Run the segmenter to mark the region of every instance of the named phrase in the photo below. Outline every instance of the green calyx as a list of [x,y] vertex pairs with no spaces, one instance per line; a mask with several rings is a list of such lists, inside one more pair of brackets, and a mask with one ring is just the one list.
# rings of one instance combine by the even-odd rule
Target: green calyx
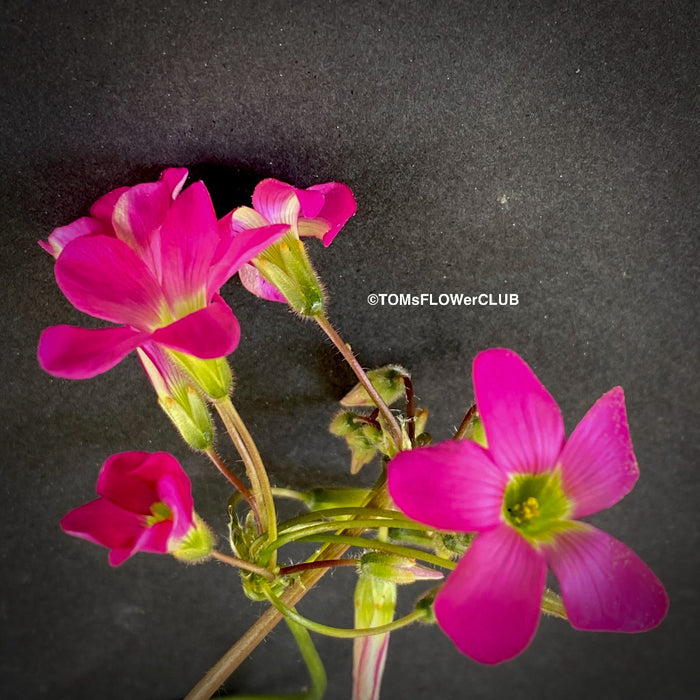
[[188,354],[172,350],[168,350],[169,355],[175,360],[179,366],[200,390],[211,400],[223,399],[231,393],[233,386],[233,376],[229,365],[225,358],[209,359],[201,359]]
[[572,523],[566,519],[572,507],[563,491],[559,471],[554,471],[536,475],[530,474],[519,474],[513,475],[505,490],[503,505],[503,514],[508,523],[522,533],[525,537],[534,542],[546,541],[557,532],[571,527]]
[[194,563],[206,560],[211,554],[214,544],[214,538],[209,528],[205,522],[195,514],[194,519],[194,525],[182,539],[177,544],[171,552],[177,559],[186,563]]
[[284,235],[280,241],[270,246],[252,261],[264,278],[276,287],[284,296],[292,309],[302,316],[307,317],[321,316],[324,312],[325,292],[308,256],[303,242],[291,231]]

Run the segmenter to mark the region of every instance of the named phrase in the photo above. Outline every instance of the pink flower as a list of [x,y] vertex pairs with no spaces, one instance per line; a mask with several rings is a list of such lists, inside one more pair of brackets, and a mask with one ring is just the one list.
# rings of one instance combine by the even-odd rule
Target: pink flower
[[91,209],[91,215],[55,230],[41,246],[56,257],[55,274],[57,283],[70,302],[81,311],[119,326],[101,329],[58,326],[47,328],[40,339],[38,354],[40,365],[52,375],[69,378],[87,378],[108,370],[136,348],[152,349],[154,344],[205,360],[224,357],[236,348],[240,334],[237,320],[217,291],[241,266],[284,234],[285,225],[265,226],[234,236],[228,227],[220,232],[211,200],[201,181],[180,192],[187,175],[186,169],[167,169],[158,182],[117,189],[100,198]]
[[463,653],[483,663],[493,664],[508,660],[524,650],[536,632],[548,566],[557,577],[569,621],[578,630],[640,632],[657,626],[667,613],[668,599],[661,582],[629,548],[604,532],[578,520],[613,505],[631,490],[639,473],[630,438],[622,388],[614,388],[598,400],[566,441],[559,407],[525,362],[511,350],[491,349],[477,355],[473,370],[476,401],[488,442],[488,450],[471,441],[450,441],[398,454],[389,465],[389,491],[398,507],[410,517],[439,529],[479,533],[435,600],[437,622]]
[[109,561],[112,566],[117,566],[138,551],[164,553],[176,551],[182,542],[196,527],[190,481],[177,460],[167,453],[126,452],[110,456],[101,469],[96,488],[99,498],[69,512],[61,521],[61,527],[65,532],[110,548]]
[[[343,226],[356,210],[356,203],[350,188],[343,184],[332,182],[312,186],[307,189],[299,189],[275,179],[265,179],[256,186],[252,199],[253,208],[239,207],[222,220],[222,224],[229,227],[235,235],[258,230],[274,224],[283,224],[298,237],[318,237],[327,248]],[[247,264],[240,269],[239,275],[244,286],[255,295],[270,300],[286,303],[286,299],[275,286],[265,279],[252,264]]]

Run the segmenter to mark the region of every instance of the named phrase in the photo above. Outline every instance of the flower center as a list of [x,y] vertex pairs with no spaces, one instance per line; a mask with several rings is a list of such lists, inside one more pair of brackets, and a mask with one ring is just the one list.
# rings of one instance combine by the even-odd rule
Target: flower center
[[151,507],[151,511],[152,515],[146,517],[147,526],[151,527],[157,523],[169,520],[173,520],[173,514],[170,508],[163,502],[156,502]]
[[514,474],[506,487],[503,504],[503,514],[506,521],[533,542],[547,540],[550,536],[568,525],[566,517],[570,510],[570,503],[563,492],[559,472],[554,471],[536,475],[528,474]]

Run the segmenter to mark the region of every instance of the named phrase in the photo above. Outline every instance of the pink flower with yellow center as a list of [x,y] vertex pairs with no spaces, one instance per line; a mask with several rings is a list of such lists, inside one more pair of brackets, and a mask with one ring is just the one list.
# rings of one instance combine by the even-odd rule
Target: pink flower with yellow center
[[489,446],[485,449],[472,441],[450,441],[398,454],[388,465],[388,489],[397,506],[410,517],[437,529],[479,533],[435,599],[435,613],[440,626],[463,653],[482,663],[493,664],[508,660],[524,650],[536,632],[548,567],[558,579],[568,619],[577,630],[639,632],[656,627],[666,615],[669,602],[664,588],[652,571],[623,543],[579,519],[614,505],[633,488],[639,473],[630,438],[622,388],[614,388],[597,401],[566,441],[559,407],[525,362],[511,350],[494,349],[481,352],[474,361],[473,374],[476,402]]
[[61,527],[67,533],[110,548],[109,561],[112,566],[117,566],[138,551],[161,553],[175,553],[197,529],[190,482],[178,461],[167,453],[126,452],[111,456],[103,465],[97,483],[98,498],[69,512],[61,521]]
[[[305,189],[299,189],[275,179],[265,179],[256,186],[252,198],[252,207],[238,207],[221,221],[229,226],[234,235],[259,230],[277,224],[282,224],[296,237],[313,237],[321,239],[327,248],[356,210],[356,203],[350,188],[343,184],[334,182],[315,185]],[[246,264],[239,271],[240,280],[248,290],[259,297],[284,303],[288,301],[278,289],[261,275],[254,265]]]
[[254,256],[278,239],[288,228],[283,225],[268,225],[234,236],[229,226],[219,227],[211,200],[203,183],[197,182],[181,192],[187,173],[186,169],[167,169],[159,181],[114,190],[94,203],[91,214],[53,232],[41,246],[56,258],[55,277],[66,298],[79,310],[119,326],[101,329],[87,329],[65,325],[46,328],[40,340],[38,354],[40,365],[52,375],[68,378],[87,378],[108,370],[134,349],[142,347],[149,355],[157,355],[153,345],[205,360],[224,357],[236,348],[240,334],[238,323],[230,308],[217,293],[223,284]]

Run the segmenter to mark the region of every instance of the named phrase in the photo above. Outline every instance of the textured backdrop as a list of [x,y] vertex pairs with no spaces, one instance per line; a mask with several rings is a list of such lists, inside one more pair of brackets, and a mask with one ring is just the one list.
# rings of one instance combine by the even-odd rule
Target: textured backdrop
[[[85,322],[54,286],[51,260],[35,243],[56,227],[85,214],[92,201],[113,187],[156,178],[163,166],[186,165],[211,188],[219,214],[248,201],[256,181],[270,175],[302,187],[335,179],[352,186],[359,210],[330,248],[309,245],[331,295],[331,316],[367,368],[396,361],[411,369],[421,404],[431,409],[429,428],[437,439],[448,437],[471,401],[470,364],[477,351],[490,346],[513,347],[528,361],[562,406],[569,431],[604,390],[622,384],[642,477],[630,496],[592,521],[632,546],[667,585],[671,609],[661,628],[639,636],[577,633],[561,621],[544,619],[532,646],[519,658],[498,668],[481,667],[459,654],[437,628],[411,629],[393,635],[385,677],[385,698],[600,698],[697,698],[698,598],[697,350],[698,18],[696,2],[248,2],[6,1],[2,3],[1,212],[2,258],[2,414],[0,686],[4,698],[180,699],[257,615],[261,608],[244,598],[231,571],[219,564],[185,567],[166,557],[138,555],[116,571],[108,568],[105,550],[64,535],[57,525],[62,514],[92,497],[97,471],[108,454],[129,449],[168,450],[179,457],[192,477],[197,508],[222,536],[227,486],[205,459],[187,451],[162,414],[134,356],[93,381],[56,381],[39,370],[35,357],[37,337],[48,324]],[[252,298],[235,279],[223,291],[241,321],[244,337],[232,360],[238,383],[235,399],[278,486],[352,483],[345,446],[325,432],[338,400],[354,380],[320,332],[277,305]],[[286,630],[280,627],[225,686],[231,693],[298,690],[307,678]],[[371,292],[518,293],[516,307],[371,307],[366,300]],[[353,573],[341,569],[307,598],[300,608],[316,619],[349,625]],[[350,642],[323,639],[318,644],[330,674],[329,699],[349,698]],[[374,464],[360,476],[366,484],[377,475]]]

